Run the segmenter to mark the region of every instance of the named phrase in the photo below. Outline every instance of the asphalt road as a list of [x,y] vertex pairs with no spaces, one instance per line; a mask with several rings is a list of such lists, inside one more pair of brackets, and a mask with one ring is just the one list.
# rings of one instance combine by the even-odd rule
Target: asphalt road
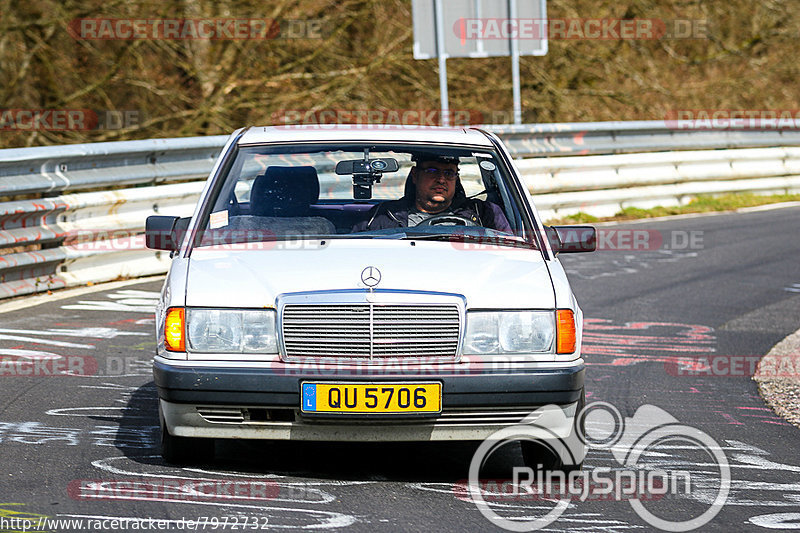
[[[247,530],[259,528],[439,531],[486,530],[496,528],[459,489],[475,447],[469,444],[348,444],[221,442],[214,463],[183,469],[164,465],[158,455],[156,396],[148,361],[154,352],[152,306],[161,284],[153,281],[62,299],[0,315],[0,356],[38,362],[35,376],[17,375],[32,366],[3,366],[0,381],[0,523],[0,531],[22,530],[15,518],[79,519],[87,529],[93,520],[131,518],[128,529],[184,530],[182,519],[207,522],[196,530]],[[561,257],[585,314],[588,402],[608,402],[624,417],[639,416],[625,428],[648,427],[661,415],[709,436],[728,461],[732,484],[725,505],[702,531],[757,531],[776,528],[800,529],[800,431],[773,415],[759,398],[749,365],[800,324],[800,261],[800,207],[755,212],[649,222],[602,228],[606,231],[633,230],[647,249],[632,249],[633,233],[605,233],[601,252]],[[718,468],[713,453],[674,442],[653,452],[647,460],[665,470],[687,470],[693,477],[689,490],[649,501],[648,510],[675,522],[702,515],[716,494]],[[543,531],[656,531],[625,498],[606,500],[573,498],[562,515]],[[496,501],[491,508],[504,518],[522,519],[544,515],[554,503],[521,498]],[[486,475],[502,478],[520,461],[519,451],[510,446],[491,459]],[[594,447],[586,459],[586,472],[621,469],[610,449]],[[187,482],[204,495],[187,498]],[[668,415],[641,409],[653,405]],[[47,530],[76,531],[76,525]]]

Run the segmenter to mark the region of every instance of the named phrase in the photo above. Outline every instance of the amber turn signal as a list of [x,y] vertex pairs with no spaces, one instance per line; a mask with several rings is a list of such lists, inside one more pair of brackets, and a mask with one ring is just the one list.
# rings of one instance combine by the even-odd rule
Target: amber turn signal
[[557,329],[556,334],[557,348],[556,352],[559,354],[566,354],[575,352],[576,346],[576,328],[574,314],[572,310],[568,309],[557,309],[556,316]]
[[181,352],[185,351],[185,312],[184,308],[168,308],[165,320],[165,346],[167,350]]

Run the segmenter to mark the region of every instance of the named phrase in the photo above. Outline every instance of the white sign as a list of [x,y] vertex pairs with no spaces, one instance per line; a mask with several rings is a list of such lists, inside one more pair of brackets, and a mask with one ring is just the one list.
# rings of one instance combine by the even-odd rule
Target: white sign
[[[520,55],[542,56],[547,54],[546,0],[516,0],[516,13],[509,14],[509,5],[513,3],[506,0],[446,0],[442,2],[445,57],[475,57],[508,56],[512,54],[512,40],[517,44]],[[435,6],[434,0],[412,0],[414,39],[414,59],[428,59],[437,58]]]

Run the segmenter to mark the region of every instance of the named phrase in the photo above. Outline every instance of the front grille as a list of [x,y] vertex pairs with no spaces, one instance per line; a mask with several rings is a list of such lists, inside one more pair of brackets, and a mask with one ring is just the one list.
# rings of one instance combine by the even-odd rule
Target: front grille
[[530,408],[493,408],[461,410],[443,410],[439,418],[434,421],[437,425],[460,426],[482,426],[493,425],[508,426],[520,424],[524,422],[529,424],[534,422],[542,415],[538,414],[532,414],[538,408],[532,407]]
[[457,305],[406,305],[357,303],[320,305],[288,304],[283,308],[282,323],[283,344],[287,358],[319,357],[376,359],[395,358],[456,358],[460,333],[460,313]]
[[196,407],[198,414],[206,421],[211,423],[226,424],[284,424],[294,422],[295,418],[295,412],[292,408],[237,407],[206,407]]
[[214,423],[235,423],[239,424],[245,421],[244,413],[243,409],[239,408],[211,407],[197,407],[198,412],[206,421]]
[[[370,420],[369,424],[406,425],[425,425],[459,427],[513,426],[523,423],[532,424],[539,418],[540,414],[535,412],[537,407],[507,407],[453,408],[444,408],[440,414],[433,418],[405,417],[400,416],[392,419]],[[208,422],[221,424],[283,426],[290,425],[299,421],[295,416],[295,409],[285,408],[221,407],[197,407],[197,412]],[[335,419],[305,419],[300,422],[320,425],[341,424],[344,420],[340,416]],[[358,424],[356,416],[343,423]]]

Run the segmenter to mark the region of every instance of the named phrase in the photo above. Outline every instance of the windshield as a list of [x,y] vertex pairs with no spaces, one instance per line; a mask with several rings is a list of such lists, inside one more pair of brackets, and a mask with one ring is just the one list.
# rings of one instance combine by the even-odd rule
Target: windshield
[[390,145],[349,143],[332,145],[269,145],[240,147],[222,180],[211,191],[210,208],[198,226],[202,237],[195,242],[197,247],[222,243],[299,239],[367,238],[428,239],[499,237],[501,243],[522,242],[523,216],[507,173],[496,154],[492,150],[431,145]]

